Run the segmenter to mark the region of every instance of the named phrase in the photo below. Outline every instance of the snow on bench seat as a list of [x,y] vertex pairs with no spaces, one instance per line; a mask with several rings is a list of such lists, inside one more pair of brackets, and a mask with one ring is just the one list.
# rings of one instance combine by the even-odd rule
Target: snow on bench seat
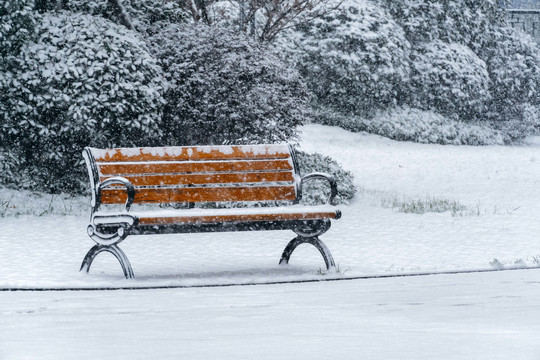
[[110,224],[125,222],[131,225],[137,220],[139,225],[163,224],[182,224],[205,223],[230,222],[261,221],[311,220],[322,219],[338,219],[341,215],[340,211],[331,206],[296,206],[245,208],[205,209],[166,210],[152,211],[136,211],[121,213],[115,213],[111,216],[104,214],[94,216],[94,223],[99,225]]

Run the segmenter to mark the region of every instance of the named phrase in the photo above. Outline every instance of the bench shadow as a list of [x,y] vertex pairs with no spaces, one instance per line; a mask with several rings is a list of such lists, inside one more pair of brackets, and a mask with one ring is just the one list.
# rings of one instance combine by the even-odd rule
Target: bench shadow
[[226,284],[243,284],[254,283],[277,282],[300,280],[304,280],[310,278],[316,279],[322,276],[320,270],[313,268],[303,268],[287,266],[281,266],[278,268],[249,268],[237,270],[223,271],[191,272],[171,274],[171,273],[136,274],[135,281],[142,283],[154,282],[158,283],[169,282],[179,282],[191,285],[196,284],[206,285],[210,283],[219,285]]

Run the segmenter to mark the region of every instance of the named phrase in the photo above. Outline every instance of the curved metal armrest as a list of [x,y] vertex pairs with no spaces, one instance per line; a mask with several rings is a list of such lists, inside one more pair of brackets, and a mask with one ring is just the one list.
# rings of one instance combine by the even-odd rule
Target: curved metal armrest
[[125,206],[126,211],[130,211],[129,210],[134,200],[135,193],[135,189],[132,183],[127,179],[123,177],[113,177],[107,179],[99,184],[97,188],[97,201],[95,209],[96,211],[99,206],[101,201],[101,193],[104,188],[113,184],[120,184],[126,186],[127,196],[127,200]]
[[331,193],[327,203],[333,205],[333,201],[337,194],[337,183],[333,176],[330,175],[325,173],[321,173],[315,172],[317,173],[311,173],[302,177],[300,183],[300,193],[302,193],[302,188],[304,181],[312,179],[320,179],[327,180],[329,184],[331,189]]

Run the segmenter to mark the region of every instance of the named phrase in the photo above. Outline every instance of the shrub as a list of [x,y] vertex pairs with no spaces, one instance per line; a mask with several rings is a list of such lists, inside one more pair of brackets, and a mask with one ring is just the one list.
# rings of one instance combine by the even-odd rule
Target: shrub
[[33,11],[33,1],[29,0],[3,0],[0,4],[0,71],[5,71],[6,64],[8,56],[13,56],[17,55],[21,48],[30,38],[36,23],[36,17]]
[[208,14],[208,19],[211,24],[223,27],[230,27],[235,26],[239,29],[241,28],[241,24],[239,22],[241,15],[241,6],[237,1],[220,0],[213,3],[207,8]]
[[527,136],[540,133],[540,108],[538,105],[534,106],[526,103],[524,104],[517,104],[499,113],[491,113],[492,121],[489,123],[492,128],[497,130],[501,133],[506,144],[520,143]]
[[[297,151],[297,156],[300,176],[303,176],[313,172],[322,172],[334,176],[338,186],[338,193],[334,201],[337,204],[349,204],[354,196],[356,189],[353,182],[354,178],[351,172],[345,170],[334,160],[329,157],[317,153],[309,154],[301,151]],[[320,204],[326,202],[330,194],[328,182],[324,180],[310,180],[304,185],[302,203],[311,204]]]
[[480,145],[501,144],[507,141],[505,135],[495,129],[491,128],[488,123],[466,123],[451,119],[432,111],[427,111],[406,107],[399,107],[377,113],[374,117],[368,118],[344,116],[342,114],[325,111],[320,111],[316,113],[319,122],[329,125],[339,126],[348,130],[356,132],[364,131],[400,141],[408,141],[448,145]]
[[431,109],[448,116],[454,116],[463,120],[471,120],[480,116],[487,108],[487,103],[491,99],[489,78],[485,63],[467,47],[456,43],[447,44],[437,40],[418,47],[412,54],[413,73],[411,84],[413,88],[411,92],[411,104],[416,107],[424,109]]
[[399,103],[403,93],[403,85],[408,81],[410,65],[409,64],[410,46],[401,27],[396,24],[385,10],[371,1],[344,0],[338,8],[300,27],[299,32],[289,34],[291,41],[295,41],[299,51],[299,68],[314,96],[315,103],[320,106],[330,107],[344,113],[353,113],[359,115],[368,115],[379,109]]
[[488,119],[492,121],[494,126],[507,134],[509,142],[519,140],[540,126],[539,114],[540,98],[540,50],[531,37],[508,27],[501,27],[491,31],[491,42],[481,54],[486,60],[488,70],[492,85],[491,90],[493,97],[489,110]]
[[60,13],[56,14],[45,14],[42,22],[37,28],[35,41],[23,47],[14,67],[0,79],[0,133],[6,150],[12,152],[7,161],[17,162],[6,167],[17,170],[21,184],[50,191],[76,191],[81,189],[80,184],[85,168],[76,165],[82,163],[81,151],[83,146],[143,145],[148,144],[161,133],[158,128],[162,103],[161,87],[157,78],[160,70],[133,32],[99,17],[77,14]]
[[171,26],[149,40],[163,68],[168,85],[165,95],[167,103],[164,115],[164,140],[179,145],[202,144],[231,144],[268,143],[295,141],[297,134],[297,126],[310,119],[307,107],[307,91],[298,73],[284,64],[270,51],[262,45],[228,29],[203,25],[191,25],[183,27]]
[[124,5],[132,20],[134,25],[137,30],[148,34],[154,34],[170,24],[176,24],[184,22],[189,17],[185,10],[181,5],[181,1],[145,0],[130,0],[128,1],[124,1]]
[[[504,13],[497,0],[387,0],[354,2],[345,0],[337,10],[324,16],[279,39],[276,45],[294,55],[313,95],[317,121],[357,130],[361,129],[397,139],[405,139],[424,142],[481,144],[492,143],[512,143],[540,128],[538,90],[540,70],[536,45],[526,36],[522,36],[504,24]],[[400,119],[397,124],[392,124],[380,116],[385,112]],[[418,121],[416,114],[423,113],[430,114],[430,121]],[[401,116],[403,104],[415,114]],[[408,119],[414,122],[409,125],[402,123]]]
[[468,46],[475,51],[484,47],[487,40],[486,36],[493,27],[498,25],[503,21],[504,13],[500,6],[500,0],[381,0],[385,7],[398,24],[404,29],[407,39],[414,45],[431,42],[439,40],[448,43],[457,43]]
[[[181,1],[145,0],[123,0],[121,2],[133,25],[136,30],[144,34],[152,34],[158,31],[162,28],[172,23],[181,23],[188,17],[181,5]],[[70,0],[66,7],[71,11],[84,13],[105,18],[118,24],[123,23],[119,18],[118,9],[114,8],[110,0]]]

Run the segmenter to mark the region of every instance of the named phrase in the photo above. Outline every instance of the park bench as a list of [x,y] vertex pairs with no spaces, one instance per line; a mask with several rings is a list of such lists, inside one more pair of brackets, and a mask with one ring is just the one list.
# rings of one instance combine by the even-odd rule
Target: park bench
[[[333,177],[322,173],[313,173],[300,178],[294,149],[288,144],[273,145],[207,146],[125,148],[107,149],[85,148],[83,154],[89,172],[92,198],[90,223],[87,228],[88,235],[97,243],[88,252],[82,263],[81,271],[88,272],[93,261],[100,252],[112,253],[119,262],[126,278],[134,277],[130,261],[117,244],[130,235],[265,230],[292,230],[298,235],[285,246],[279,264],[287,264],[292,253],[298,245],[305,243],[314,245],[320,252],[328,269],[335,266],[331,253],[318,236],[330,229],[331,219],[339,219],[342,213],[330,205],[337,194],[337,186]],[[308,206],[300,205],[303,184],[310,179],[325,179],[330,185],[330,195],[326,205]],[[256,205],[249,207],[241,207],[246,204]]]

